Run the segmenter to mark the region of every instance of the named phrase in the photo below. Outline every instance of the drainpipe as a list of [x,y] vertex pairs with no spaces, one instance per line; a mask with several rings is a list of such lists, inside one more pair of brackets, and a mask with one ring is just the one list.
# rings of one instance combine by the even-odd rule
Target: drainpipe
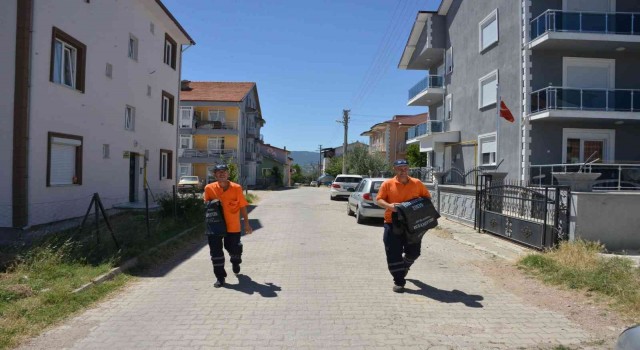
[[34,0],[17,0],[16,23],[15,78],[14,89],[13,142],[12,205],[12,227],[23,228],[28,225],[28,158],[29,136],[29,112],[32,56],[31,58],[34,5]]

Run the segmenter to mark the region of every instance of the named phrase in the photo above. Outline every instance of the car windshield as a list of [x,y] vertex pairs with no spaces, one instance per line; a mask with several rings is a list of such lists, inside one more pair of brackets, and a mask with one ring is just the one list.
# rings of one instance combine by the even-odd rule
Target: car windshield
[[196,176],[183,176],[182,178],[181,176],[181,181],[198,181],[198,177]]
[[340,176],[335,179],[335,182],[350,183],[359,183],[362,179],[363,178],[357,177],[342,177]]

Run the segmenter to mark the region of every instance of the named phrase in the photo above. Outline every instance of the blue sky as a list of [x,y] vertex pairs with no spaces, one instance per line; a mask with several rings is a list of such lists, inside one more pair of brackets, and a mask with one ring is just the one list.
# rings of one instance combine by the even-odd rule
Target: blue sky
[[349,143],[358,140],[368,143],[368,139],[358,136],[376,123],[389,119],[396,114],[417,114],[427,111],[424,107],[406,107],[408,90],[424,76],[426,72],[398,70],[397,66],[418,10],[435,10],[441,0],[162,0],[197,43],[183,54],[183,79],[195,81],[252,81],[257,83],[262,112],[267,124],[262,129],[265,142],[294,151],[317,151],[320,144],[324,147],[343,145],[343,126],[335,121],[342,119],[342,109],[352,109],[348,135]]

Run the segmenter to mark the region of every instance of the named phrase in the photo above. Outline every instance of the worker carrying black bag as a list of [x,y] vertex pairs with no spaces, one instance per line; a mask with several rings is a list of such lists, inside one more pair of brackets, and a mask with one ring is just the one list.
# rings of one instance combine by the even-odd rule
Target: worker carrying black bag
[[205,202],[205,213],[206,235],[213,235],[219,237],[223,237],[227,236],[227,228],[222,208],[222,204],[220,200],[216,199]]
[[423,236],[428,230],[437,226],[438,224],[437,220],[440,216],[430,199],[425,197],[419,197],[396,205],[397,211],[397,215],[393,215],[393,232],[398,235],[405,234],[409,244],[420,243]]

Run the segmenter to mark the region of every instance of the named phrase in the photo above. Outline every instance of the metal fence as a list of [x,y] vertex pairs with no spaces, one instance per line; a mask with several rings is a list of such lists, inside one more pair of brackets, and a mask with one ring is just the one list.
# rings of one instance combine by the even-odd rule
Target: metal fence
[[592,163],[590,164],[559,164],[531,165],[529,168],[530,179],[531,183],[539,186],[552,185],[558,185],[558,181],[553,176],[553,172],[574,172],[601,173],[600,177],[596,181],[592,190],[612,191],[631,190],[640,190],[640,164],[622,164]]

